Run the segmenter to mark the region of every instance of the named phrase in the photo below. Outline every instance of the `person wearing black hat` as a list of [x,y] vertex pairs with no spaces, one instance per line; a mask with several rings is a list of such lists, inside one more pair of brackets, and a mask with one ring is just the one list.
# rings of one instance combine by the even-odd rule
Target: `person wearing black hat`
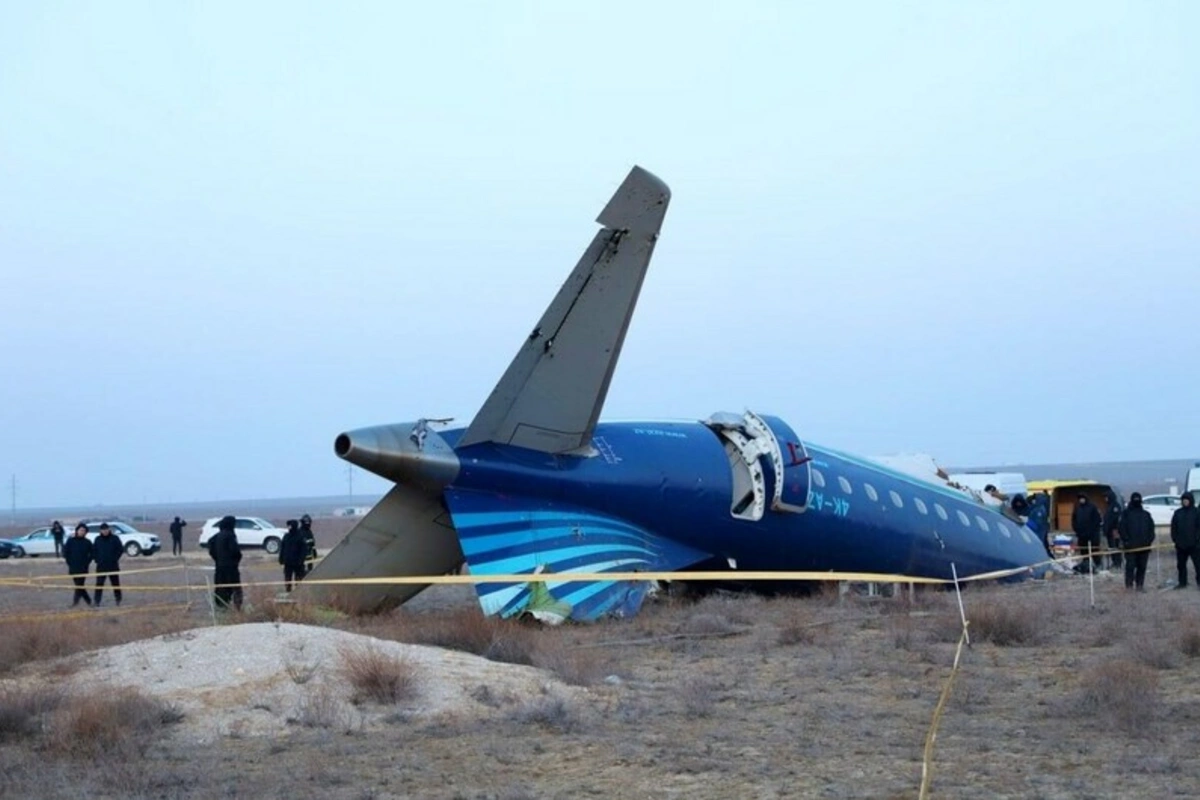
[[242,591],[239,566],[242,555],[234,530],[236,522],[235,517],[227,515],[218,521],[218,532],[209,539],[209,553],[215,564],[214,584],[214,598],[217,605],[223,608],[233,607],[240,611],[242,606]]
[[1085,494],[1079,493],[1077,505],[1072,514],[1072,527],[1077,537],[1077,543],[1082,559],[1076,570],[1084,573],[1097,570],[1101,565],[1101,559],[1098,555],[1102,522],[1102,517],[1098,509]]
[[119,562],[124,550],[121,540],[112,533],[108,523],[102,523],[99,528],[99,533],[93,544],[93,554],[97,570],[94,598],[95,606],[101,606],[105,579],[111,583],[117,607],[122,603],[122,595],[119,573]]
[[1181,507],[1174,512],[1171,522],[1171,537],[1176,549],[1178,576],[1177,589],[1187,588],[1187,562],[1191,559],[1197,578],[1197,586],[1200,586],[1200,511],[1195,507],[1191,493],[1181,494]]
[[304,563],[307,552],[307,545],[300,532],[297,520],[290,519],[286,521],[287,531],[282,538],[279,555],[279,563],[283,566],[286,591],[291,593],[293,586],[293,582],[301,580],[305,573]]
[[1122,514],[1118,526],[1118,532],[1125,559],[1125,589],[1132,589],[1136,583],[1137,591],[1145,591],[1144,584],[1149,555],[1149,549],[1155,540],[1155,526],[1153,518],[1142,506],[1142,495],[1135,491],[1130,498],[1129,505]]
[[68,571],[75,585],[74,596],[72,606],[77,606],[81,600],[89,606],[93,605],[86,587],[86,579],[93,556],[93,547],[91,542],[87,537],[87,525],[81,522],[75,527],[73,536],[63,544],[62,555],[68,567]]

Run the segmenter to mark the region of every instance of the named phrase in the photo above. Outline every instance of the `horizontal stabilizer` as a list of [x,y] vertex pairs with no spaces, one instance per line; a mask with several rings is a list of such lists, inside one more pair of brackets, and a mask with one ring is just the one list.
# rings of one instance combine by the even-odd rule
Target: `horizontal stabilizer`
[[598,233],[458,443],[460,447],[483,442],[509,444],[549,453],[585,452],[597,423],[671,195],[667,186],[650,173],[636,166],[597,218],[605,228]]
[[645,581],[571,581],[569,573],[585,573],[673,571],[709,559],[710,554],[651,533],[618,518],[566,504],[476,491],[448,489],[445,494],[468,566],[473,576],[538,573],[563,574],[563,580],[540,583],[476,583],[483,612],[507,617],[548,612],[579,621],[589,621],[605,616],[629,616],[637,612],[650,584]]
[[334,581],[351,578],[385,578],[397,576],[432,576],[445,574],[458,568],[464,559],[456,536],[438,495],[431,495],[403,485],[396,485],[318,564],[298,589],[314,601],[360,611],[377,611],[400,605],[426,588],[430,584],[321,584],[316,581]]

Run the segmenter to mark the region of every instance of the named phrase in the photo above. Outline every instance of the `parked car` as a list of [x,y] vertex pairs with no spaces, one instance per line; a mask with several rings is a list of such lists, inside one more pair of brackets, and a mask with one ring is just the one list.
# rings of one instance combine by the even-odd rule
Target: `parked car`
[[[150,556],[162,549],[159,537],[138,531],[128,524],[117,521],[107,521],[113,534],[120,539],[127,555],[132,556]],[[55,553],[54,541],[49,527],[42,527],[13,540],[16,549],[12,552],[15,557],[48,555],[52,557]],[[99,528],[103,520],[87,521],[87,537],[94,542],[99,533]],[[73,536],[74,526],[67,526],[65,539]]]
[[9,539],[0,539],[0,559],[6,559],[15,556],[15,554],[17,547],[13,541]]
[[[145,533],[137,530],[127,523],[109,520],[108,524],[112,530],[112,534],[117,536],[122,542],[126,555],[133,556],[143,555],[148,556],[152,555],[161,549],[161,541],[157,535]],[[88,529],[87,537],[94,542],[99,533],[99,527],[105,520],[86,521]],[[73,535],[72,530],[68,528],[67,535]]]
[[[240,547],[261,547],[271,554],[278,554],[286,530],[277,527],[268,521],[258,517],[235,517],[235,533]],[[215,517],[207,520],[202,527],[198,543],[203,548],[207,548],[210,538],[217,533],[217,525],[221,517]]]
[[50,526],[45,526],[18,537],[12,540],[14,547],[12,555],[18,558],[26,556],[55,555],[55,547],[53,538],[50,532]]
[[1179,495],[1156,494],[1143,497],[1143,506],[1151,515],[1156,526],[1169,526],[1175,511],[1181,507],[1181,499]]

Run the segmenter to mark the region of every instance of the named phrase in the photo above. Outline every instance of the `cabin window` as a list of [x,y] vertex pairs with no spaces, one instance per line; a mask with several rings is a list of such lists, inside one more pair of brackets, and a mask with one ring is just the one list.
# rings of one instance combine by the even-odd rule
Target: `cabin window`
[[966,527],[970,527],[970,522],[969,518],[966,513],[961,510],[957,510],[957,515],[961,523]]
[[1033,544],[1035,540],[1027,528],[1021,527],[1019,531],[1024,541],[1028,544]]
[[811,474],[813,482],[818,488],[825,488],[826,484],[825,478],[819,470],[815,468],[811,470]]
[[981,530],[987,532],[990,530],[988,524],[986,520],[980,516],[976,516],[976,520]]
[[996,523],[997,527],[1003,535],[1007,538],[1012,538],[1011,528],[1008,524],[1002,521]]
[[842,492],[848,495],[852,494],[852,487],[849,481],[843,476],[838,476],[838,482]]
[[878,501],[879,497],[874,487],[870,483],[864,484],[864,489],[867,496],[872,502]]
[[894,490],[889,490],[889,496],[893,505],[897,508],[903,508],[903,501],[900,495]]
[[946,510],[943,506],[937,503],[934,503],[934,507],[937,514],[944,522],[949,518]]
[[919,512],[923,515],[928,515],[928,510],[927,506],[922,499],[918,497],[914,497],[913,500],[915,506]]

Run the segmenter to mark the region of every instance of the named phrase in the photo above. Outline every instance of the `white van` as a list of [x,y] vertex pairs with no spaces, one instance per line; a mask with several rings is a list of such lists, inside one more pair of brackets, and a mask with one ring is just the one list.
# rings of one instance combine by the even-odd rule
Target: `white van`
[[1193,500],[1200,500],[1200,462],[1197,462],[1188,472],[1185,482],[1184,492],[1193,492]]
[[1017,472],[997,472],[974,471],[970,472],[953,473],[949,476],[950,480],[973,490],[982,496],[987,485],[994,485],[1000,493],[1010,500],[1016,495],[1028,495],[1028,490],[1025,474]]

